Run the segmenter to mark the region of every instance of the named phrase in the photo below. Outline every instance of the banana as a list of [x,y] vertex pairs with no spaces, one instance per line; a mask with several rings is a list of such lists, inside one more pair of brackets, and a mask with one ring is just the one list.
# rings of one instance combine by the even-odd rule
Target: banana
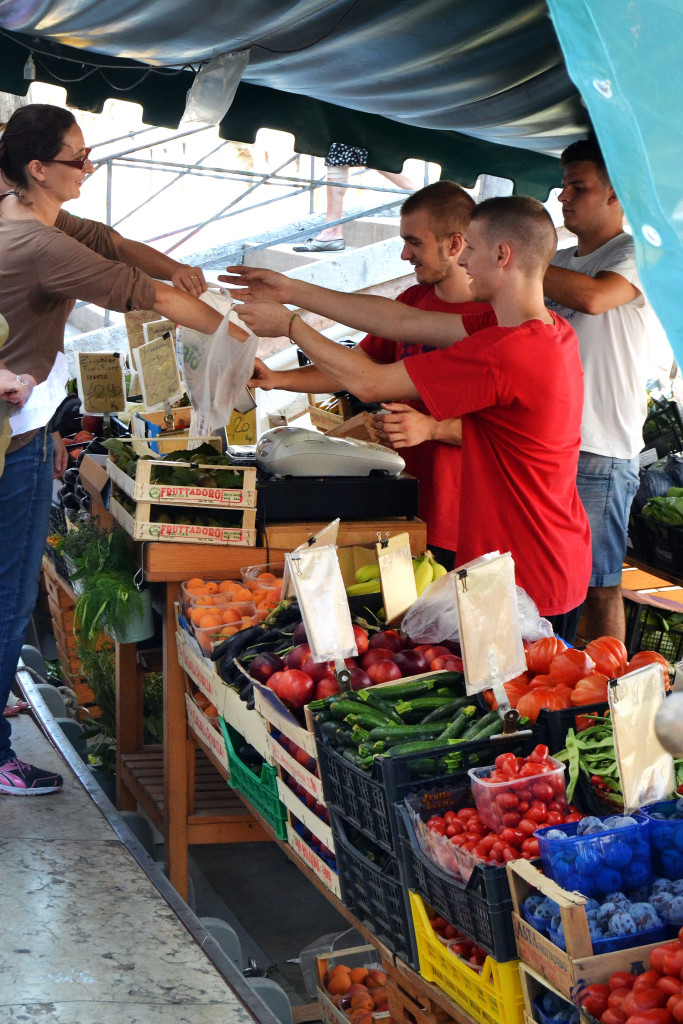
[[433,577],[432,568],[430,560],[425,552],[418,558],[413,560],[413,567],[418,598],[432,581]]
[[433,556],[429,552],[429,557],[432,569],[433,581],[447,574],[446,568],[435,560]]
[[365,583],[379,579],[379,568],[377,563],[370,563],[358,568],[355,573],[355,579],[356,583]]
[[356,596],[375,593],[379,593],[381,589],[379,578],[365,582],[352,584],[346,588],[347,596]]

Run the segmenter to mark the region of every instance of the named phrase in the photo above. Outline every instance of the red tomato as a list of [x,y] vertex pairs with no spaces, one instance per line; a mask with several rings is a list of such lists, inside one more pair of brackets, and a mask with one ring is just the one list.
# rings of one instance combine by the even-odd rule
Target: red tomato
[[549,673],[555,685],[567,685],[572,686],[581,679],[593,672],[595,668],[595,664],[590,655],[576,649],[568,649],[555,656],[549,668]]
[[607,702],[607,692],[608,676],[595,672],[577,681],[571,695],[571,701],[572,705],[577,706],[603,702]]
[[628,1017],[629,1024],[672,1024],[673,1019],[675,1019],[667,1009],[663,1008],[650,1008],[643,1011],[636,1012]]
[[665,680],[665,684],[668,689],[669,681],[669,664],[663,656],[657,652],[651,651],[640,651],[633,656],[628,664],[627,671],[631,672],[648,664],[657,663],[661,664],[664,670]]
[[603,1013],[600,1019],[602,1024],[625,1024],[626,1018],[625,1013],[619,1007],[609,1006]]
[[546,673],[537,675],[532,678],[529,683],[529,688],[533,690],[543,688],[553,688],[555,684],[550,675]]
[[665,1007],[667,1001],[667,997],[664,992],[654,987],[642,988],[636,989],[635,985],[623,1003],[623,1009],[628,1018],[633,1014],[646,1010]]
[[626,998],[631,993],[631,987],[613,988],[611,982],[610,978],[608,985],[610,992],[608,999],[608,1007],[621,1008]]
[[590,984],[584,989],[579,998],[579,1005],[588,1013],[595,1017],[600,1018],[607,1008],[610,991],[607,985],[599,984]]
[[662,974],[674,977],[679,977],[683,968],[683,947],[666,953],[662,959]]
[[547,708],[550,710],[560,710],[566,706],[561,697],[555,694],[554,689],[542,689],[531,690],[520,698],[517,705],[517,710],[520,716],[529,718],[532,724],[536,722],[539,713],[542,708]]
[[628,658],[627,649],[623,642],[611,636],[603,636],[589,642],[585,648],[586,653],[593,659],[597,672],[605,675],[609,678],[615,678],[625,674]]
[[608,981],[608,987],[611,989],[632,988],[635,979],[632,973],[624,971],[613,972]]
[[554,637],[543,638],[532,643],[526,652],[526,658],[529,671],[535,675],[548,673],[550,665],[554,657],[562,651],[566,649],[566,645],[560,638]]
[[[670,1008],[667,1003],[667,1008],[673,1017],[677,1024],[683,1024],[683,998],[679,998]],[[673,1000],[675,997],[671,997]]]
[[664,976],[657,981],[655,986],[669,996],[680,994],[683,990],[683,983],[680,978],[669,976]]
[[[652,971],[646,973],[657,973],[657,977],[653,978],[653,985],[658,979],[662,975],[663,959],[666,954],[681,947],[679,941],[671,941],[658,946],[653,949],[650,954],[650,963]],[[634,986],[641,976],[635,980]]]
[[358,655],[365,653],[368,650],[369,642],[367,631],[360,626],[354,624],[353,629]]

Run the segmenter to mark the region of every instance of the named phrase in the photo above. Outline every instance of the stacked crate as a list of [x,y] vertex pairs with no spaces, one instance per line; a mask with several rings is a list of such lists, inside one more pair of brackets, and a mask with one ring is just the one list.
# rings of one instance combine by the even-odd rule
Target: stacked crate
[[80,706],[86,707],[92,716],[97,717],[99,713],[94,694],[85,677],[76,652],[76,643],[73,631],[74,610],[76,598],[70,586],[58,573],[53,562],[43,557],[43,574],[58,656],[65,684],[75,692]]

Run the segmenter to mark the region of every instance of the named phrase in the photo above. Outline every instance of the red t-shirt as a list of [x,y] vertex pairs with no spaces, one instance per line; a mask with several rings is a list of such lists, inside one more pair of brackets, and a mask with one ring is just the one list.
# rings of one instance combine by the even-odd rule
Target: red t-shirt
[[[419,445],[400,449],[399,453],[405,460],[406,472],[419,480],[419,515],[427,524],[428,543],[452,551],[457,551],[460,495],[461,449],[457,446],[439,442],[428,441]],[[416,285],[401,293],[396,300],[410,306],[427,310],[462,314],[479,312],[490,307],[485,304],[469,302],[461,303],[446,302],[438,298],[433,285]],[[368,334],[359,345],[375,362],[387,364],[398,362],[407,356],[435,351],[432,347],[392,341]],[[427,408],[420,400],[408,403],[420,412],[429,413]]]
[[471,336],[448,349],[406,358],[406,369],[431,413],[438,418],[463,417],[462,490],[457,559],[461,564],[492,550],[511,551],[519,584],[532,597],[542,615],[562,614],[576,608],[585,598],[591,570],[590,528],[578,495],[576,481],[583,399],[583,374],[575,331],[559,315],[552,326],[535,319],[513,328],[497,326],[495,314],[464,317],[465,328]]

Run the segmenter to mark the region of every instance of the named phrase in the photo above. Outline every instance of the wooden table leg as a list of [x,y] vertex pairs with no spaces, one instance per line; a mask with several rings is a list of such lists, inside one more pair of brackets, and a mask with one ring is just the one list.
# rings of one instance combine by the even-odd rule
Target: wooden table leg
[[185,698],[185,677],[178,660],[175,632],[175,616],[174,603],[177,597],[177,583],[166,583],[165,588],[166,593],[163,635],[164,700],[164,791],[166,862],[168,878],[183,899],[187,899],[188,889],[188,799],[187,732]]
[[122,755],[135,753],[142,747],[144,735],[143,708],[143,694],[138,674],[137,663],[137,644],[121,644],[115,642],[116,699],[116,801],[119,810],[137,810],[137,802],[123,782],[120,761]]

